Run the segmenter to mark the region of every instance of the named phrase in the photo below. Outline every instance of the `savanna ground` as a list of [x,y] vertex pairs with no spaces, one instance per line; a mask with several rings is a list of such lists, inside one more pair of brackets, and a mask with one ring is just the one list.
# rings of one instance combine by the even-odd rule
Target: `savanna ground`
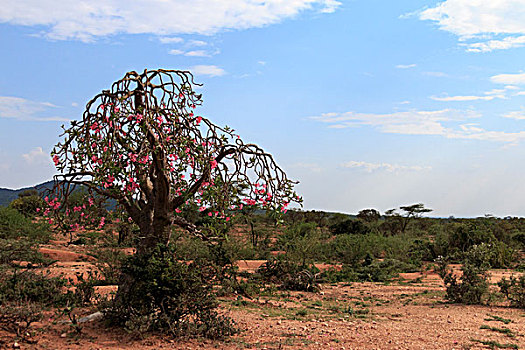
[[[492,306],[449,304],[444,302],[445,290],[442,279],[432,270],[421,269],[424,272],[404,273],[387,283],[359,282],[323,283],[319,293],[288,291],[271,288],[252,298],[230,295],[219,298],[221,313],[230,316],[236,323],[241,332],[225,341],[214,341],[203,339],[174,339],[157,335],[134,336],[122,330],[106,328],[101,320],[83,323],[77,333],[71,324],[60,322],[69,320],[65,315],[59,316],[51,311],[47,312],[45,319],[31,327],[36,331],[29,342],[17,341],[11,334],[1,331],[0,345],[5,348],[40,349],[263,349],[486,349],[496,346],[506,346],[510,348],[525,348],[525,310],[513,308],[504,305]],[[39,248],[42,254],[56,261],[47,268],[52,276],[74,277],[79,273],[85,273],[95,267],[85,245],[69,245],[67,240],[53,240]],[[263,260],[242,260],[237,262],[240,271],[254,272],[262,264]],[[503,276],[512,274],[507,270],[491,270],[491,282],[495,283]],[[116,291],[116,286],[100,286],[95,288],[101,296]],[[93,313],[93,308],[81,308],[74,311],[78,318]],[[328,267],[321,264],[320,269]]]

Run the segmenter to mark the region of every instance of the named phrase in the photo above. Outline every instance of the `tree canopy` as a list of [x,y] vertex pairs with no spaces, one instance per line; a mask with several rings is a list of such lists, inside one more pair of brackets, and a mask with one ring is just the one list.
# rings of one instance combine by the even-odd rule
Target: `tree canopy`
[[193,90],[197,85],[188,71],[158,69],[145,71],[140,74],[134,71],[129,72],[121,79],[113,83],[110,90],[104,90],[88,102],[81,121],[72,121],[70,128],[64,128],[62,139],[52,151],[53,160],[60,174],[55,177],[56,184],[51,206],[56,209],[63,208],[74,187],[80,185],[99,195],[116,200],[129,215],[129,220],[140,226],[144,247],[151,247],[157,241],[168,241],[172,223],[199,235],[204,236],[194,225],[184,219],[182,213],[186,210],[199,210],[211,217],[228,221],[232,211],[247,205],[258,205],[265,209],[285,211],[289,203],[302,201],[293,190],[294,183],[276,163],[271,155],[255,144],[246,143],[229,127],[219,127],[206,118],[196,114],[196,108],[202,104],[202,96]]

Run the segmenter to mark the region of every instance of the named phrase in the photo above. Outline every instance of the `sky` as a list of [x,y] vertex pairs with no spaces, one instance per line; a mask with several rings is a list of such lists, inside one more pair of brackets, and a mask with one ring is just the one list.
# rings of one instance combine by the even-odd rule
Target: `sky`
[[55,172],[49,153],[60,139],[61,125],[80,118],[88,100],[129,71],[161,68],[190,70],[201,84],[204,102],[198,112],[217,124],[233,127],[245,141],[256,143],[271,153],[291,178],[300,181],[297,190],[304,198],[304,208],[353,213],[365,208],[384,210],[420,202],[433,209],[432,216],[474,217],[489,214],[501,217],[525,215],[525,0],[395,0],[137,0],[132,2],[121,0],[3,0],[0,12],[0,187],[15,189],[29,186],[51,179]]

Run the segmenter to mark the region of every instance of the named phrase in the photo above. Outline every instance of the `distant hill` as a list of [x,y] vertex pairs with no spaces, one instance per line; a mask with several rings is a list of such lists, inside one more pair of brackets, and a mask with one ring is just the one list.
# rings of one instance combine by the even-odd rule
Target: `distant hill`
[[30,189],[35,189],[39,191],[45,190],[47,189],[51,189],[53,185],[53,181],[49,181],[30,187],[18,189],[12,189],[0,188],[0,206],[7,206],[10,202],[18,197],[18,194]]

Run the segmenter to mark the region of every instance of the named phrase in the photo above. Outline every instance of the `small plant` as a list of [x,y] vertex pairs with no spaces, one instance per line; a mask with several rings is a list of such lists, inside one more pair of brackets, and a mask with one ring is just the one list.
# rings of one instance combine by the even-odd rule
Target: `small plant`
[[41,306],[33,302],[27,300],[23,301],[20,301],[4,303],[0,306],[0,328],[8,332],[15,334],[17,338],[19,338],[27,342],[31,342],[30,337],[31,335],[30,328],[33,323],[40,321],[43,317]]
[[443,278],[446,288],[446,298],[452,302],[466,304],[481,304],[488,291],[488,277],[487,272],[489,265],[487,252],[491,246],[484,244],[480,245],[475,245],[466,252],[461,269],[463,273],[459,280],[452,272],[448,270],[446,261],[443,259],[438,260],[438,269],[440,277]]
[[505,334],[506,336],[514,338],[516,336],[512,330],[508,328],[502,328],[494,327],[486,325],[483,325],[479,328],[481,329],[485,329],[500,333]]
[[152,331],[161,331],[177,337],[182,336],[200,336],[216,339],[220,339],[235,334],[237,331],[230,318],[218,314],[216,310],[217,305],[212,284],[214,274],[213,269],[197,261],[190,263],[179,262],[175,255],[173,247],[159,245],[149,256],[139,255],[129,257],[122,267],[123,276],[133,281],[128,290],[119,290],[115,299],[106,306],[103,311],[110,324],[119,325],[136,334]]
[[307,267],[299,265],[284,258],[276,258],[269,260],[258,269],[257,273],[265,280],[273,283],[277,283],[281,284],[281,288],[285,290],[291,290],[313,292],[317,292],[320,290],[319,281],[319,270],[313,266]]
[[475,339],[471,339],[471,341],[479,343],[489,347],[491,349],[498,349],[496,348],[505,349],[519,349],[519,347],[515,344],[502,344],[495,341],[487,341]]
[[483,320],[488,321],[497,321],[501,322],[505,324],[508,324],[512,322],[512,320],[503,318],[499,316],[495,315],[487,315],[488,317]]
[[511,276],[509,280],[505,278],[498,282],[498,285],[502,294],[509,300],[512,306],[519,308],[525,308],[525,275],[521,275],[518,279],[514,276]]

